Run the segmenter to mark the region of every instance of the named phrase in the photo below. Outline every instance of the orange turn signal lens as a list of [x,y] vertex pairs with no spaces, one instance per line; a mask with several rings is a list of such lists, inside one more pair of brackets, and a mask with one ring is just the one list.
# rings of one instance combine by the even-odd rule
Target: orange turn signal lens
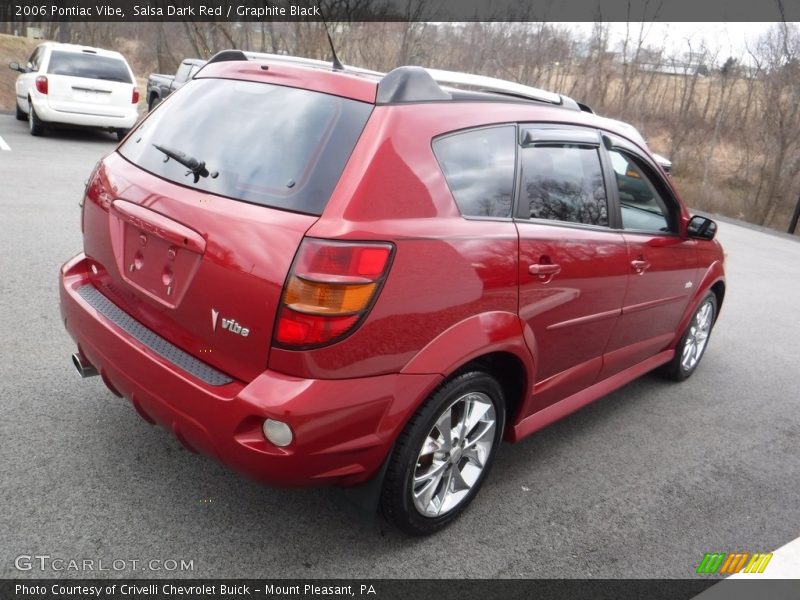
[[293,310],[304,313],[334,315],[343,315],[357,313],[365,309],[371,300],[376,287],[376,283],[353,284],[330,283],[306,280],[296,276],[292,276],[287,287],[284,303]]

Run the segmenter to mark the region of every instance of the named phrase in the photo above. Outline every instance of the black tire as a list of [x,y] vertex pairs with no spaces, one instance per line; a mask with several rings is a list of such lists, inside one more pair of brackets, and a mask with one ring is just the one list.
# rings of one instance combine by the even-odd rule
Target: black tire
[[20,121],[26,121],[27,119],[27,114],[22,110],[20,108],[18,103],[15,104],[16,112],[16,119]]
[[28,121],[29,125],[29,130],[32,136],[43,136],[45,132],[44,126],[36,113],[32,103],[29,103],[29,112],[27,116]]
[[[696,369],[706,349],[717,315],[718,306],[716,295],[712,292],[708,292],[701,301],[692,316],[676,348],[675,355],[671,361],[660,367],[657,371],[661,376],[674,381],[683,381],[689,378]],[[699,326],[699,319],[705,322],[707,317],[708,323],[703,344],[698,349],[697,334],[704,328]],[[706,316],[703,312],[707,310],[711,311]],[[693,354],[693,358],[689,360],[689,354]]]
[[[467,371],[454,377],[439,387],[416,412],[398,438],[389,461],[380,498],[381,510],[385,518],[407,534],[418,536],[431,534],[444,527],[457,518],[475,497],[490,470],[502,438],[505,421],[505,401],[501,387],[493,377],[482,371]],[[438,450],[423,454],[423,449],[428,449],[434,432],[443,437],[436,424],[442,420],[449,422],[449,451],[441,451],[446,445],[440,445]],[[432,499],[424,500],[426,484],[420,482],[415,490],[414,478],[419,469],[427,469],[427,473],[438,472],[438,477],[421,473],[432,489]],[[438,508],[448,507],[444,514],[426,515],[418,508],[417,503],[423,503],[433,511],[437,498],[441,495],[442,499]],[[452,435],[458,426],[468,421],[466,413],[483,416],[461,434]],[[454,489],[459,479],[467,488]],[[482,467],[477,466],[479,459],[484,463]],[[423,465],[429,456],[430,463]],[[471,486],[466,479],[473,479]],[[415,501],[414,490],[419,499]]]
[[158,96],[154,96],[149,100],[148,107],[148,111],[152,111],[161,101],[161,98]]
[[116,129],[115,131],[116,137],[118,141],[122,141],[127,134],[131,130],[127,129]]

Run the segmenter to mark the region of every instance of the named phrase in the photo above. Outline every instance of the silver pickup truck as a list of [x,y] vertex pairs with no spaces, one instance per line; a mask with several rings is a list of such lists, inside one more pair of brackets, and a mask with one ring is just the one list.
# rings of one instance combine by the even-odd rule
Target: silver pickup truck
[[192,79],[195,74],[207,61],[193,58],[188,58],[183,60],[177,70],[175,75],[155,74],[151,74],[148,79],[147,86],[147,98],[148,110],[151,110],[171,93],[179,88]]

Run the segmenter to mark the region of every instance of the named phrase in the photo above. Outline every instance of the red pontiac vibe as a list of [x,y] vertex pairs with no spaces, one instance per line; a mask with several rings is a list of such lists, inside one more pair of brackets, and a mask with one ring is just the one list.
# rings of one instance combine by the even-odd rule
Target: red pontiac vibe
[[408,534],[428,534],[450,522],[469,504],[487,476],[501,439],[515,442],[655,368],[676,381],[690,377],[700,361],[725,294],[723,256],[713,220],[689,215],[670,181],[634,127],[593,114],[589,108],[558,94],[478,76],[405,66],[384,74],[291,57],[223,51],[155,110],[92,172],[83,201],[84,252],[67,262],[61,272],[61,309],[66,327],[78,345],[72,361],[83,376],[99,374],[112,392],[127,397],[145,420],[168,427],[185,447],[208,455],[253,478],[275,485],[371,485],[387,518]]

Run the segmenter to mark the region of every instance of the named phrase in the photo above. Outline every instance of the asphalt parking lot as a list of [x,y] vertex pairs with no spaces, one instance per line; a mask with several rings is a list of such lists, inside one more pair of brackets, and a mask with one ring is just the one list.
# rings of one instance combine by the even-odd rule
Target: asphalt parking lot
[[[205,458],[185,451],[171,433],[144,423],[128,403],[111,395],[98,378],[80,381],[69,361],[74,346],[59,321],[56,274],[61,263],[81,249],[78,201],[95,161],[114,148],[115,139],[108,134],[64,131],[36,139],[12,115],[0,114],[0,134],[11,150],[0,150],[0,341],[3,347],[0,369],[0,577],[92,576],[91,572],[17,571],[14,560],[21,555],[127,562],[124,569],[98,575],[217,577],[691,577],[706,551],[769,552],[800,536],[800,383],[800,317],[800,242],[723,222],[718,233],[728,253],[728,294],[702,365],[689,381],[676,385],[648,375],[519,444],[502,448],[491,477],[467,513],[447,530],[429,539],[408,539],[378,520],[363,517],[336,489],[284,490],[267,488],[248,481]],[[192,572],[131,571],[131,561],[193,560]]]

